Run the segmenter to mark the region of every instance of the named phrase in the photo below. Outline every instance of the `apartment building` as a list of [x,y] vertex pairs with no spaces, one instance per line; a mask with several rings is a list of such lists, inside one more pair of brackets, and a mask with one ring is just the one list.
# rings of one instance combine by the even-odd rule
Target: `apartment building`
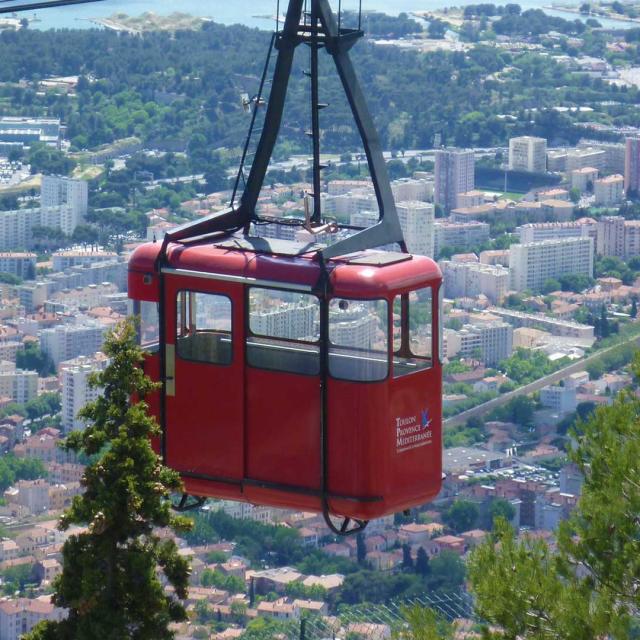
[[626,138],[624,178],[624,187],[625,193],[640,191],[640,137]]
[[92,249],[77,249],[66,249],[57,251],[51,256],[52,267],[54,271],[63,271],[75,266],[79,266],[90,265],[99,262],[113,261],[118,259],[118,255],[114,252],[105,250],[100,248]]
[[547,280],[569,274],[593,276],[594,256],[594,244],[592,238],[567,238],[563,239],[512,245],[510,249],[510,257],[509,266],[511,274],[511,288],[516,291],[526,291],[539,292]]
[[457,199],[458,194],[468,192],[474,189],[475,181],[475,158],[473,150],[447,149],[440,149],[435,152],[435,169],[434,202],[443,207],[446,212],[458,207]]
[[36,265],[37,255],[34,253],[20,252],[5,252],[0,254],[0,272],[14,275],[22,279],[34,279],[36,274]]
[[594,181],[594,185],[595,205],[610,206],[618,204],[624,199],[624,177],[618,174],[614,174]]
[[501,361],[511,356],[513,349],[513,329],[510,324],[500,321],[486,323],[468,324],[458,331],[446,331],[448,353],[466,357],[479,357],[487,366],[495,366]]
[[413,201],[401,202],[396,206],[400,223],[408,249],[410,253],[432,257],[434,256],[434,229],[435,217],[433,205],[425,202]]
[[475,297],[481,294],[485,295],[493,304],[500,304],[509,290],[509,270],[503,266],[482,264],[478,262],[464,262],[442,261],[440,265],[443,273],[445,296],[450,299],[469,297]]
[[103,353],[99,352],[92,356],[83,356],[60,363],[59,372],[62,391],[61,396],[62,414],[61,425],[62,430],[65,435],[72,431],[84,429],[86,423],[78,418],[78,413],[86,404],[95,400],[101,395],[102,391],[89,385],[89,376],[105,369],[109,360]]
[[100,350],[103,344],[105,328],[98,323],[88,322],[84,324],[60,325],[53,328],[43,330],[40,335],[40,347],[53,361],[57,368],[63,362],[81,356],[91,356]]
[[472,249],[476,249],[489,240],[490,235],[490,224],[483,222],[475,222],[457,223],[446,221],[434,220],[434,255],[437,259],[444,247],[454,248],[457,250],[467,251]]
[[546,155],[547,143],[546,139],[532,136],[522,136],[509,139],[509,162],[508,166],[510,170],[533,172],[541,173],[546,171]]
[[5,361],[0,361],[0,397],[4,397],[11,398],[14,403],[24,404],[37,397],[38,385],[38,373],[35,371],[27,371],[16,368],[15,362]]

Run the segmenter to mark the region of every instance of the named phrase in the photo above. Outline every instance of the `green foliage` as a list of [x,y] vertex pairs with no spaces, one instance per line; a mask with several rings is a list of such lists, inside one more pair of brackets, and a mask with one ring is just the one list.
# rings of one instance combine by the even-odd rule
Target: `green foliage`
[[12,285],[18,285],[22,284],[22,279],[14,274],[4,272],[0,272],[0,283]]
[[328,597],[328,593],[326,589],[320,585],[306,586],[300,582],[292,582],[286,585],[285,590],[286,595],[292,598],[303,599],[307,599],[319,601],[326,601]]
[[293,621],[281,621],[265,617],[258,617],[250,622],[242,636],[243,640],[272,640],[282,634],[282,637],[292,637],[299,632],[299,622]]
[[516,511],[514,506],[508,501],[502,498],[494,498],[491,502],[487,511],[487,515],[486,519],[483,523],[483,528],[489,530],[494,528],[499,518],[509,522],[514,518]]
[[537,380],[555,371],[566,364],[565,359],[561,359],[554,362],[550,361],[546,355],[542,352],[521,348],[517,348],[514,352],[511,357],[501,362],[499,368],[508,377],[520,385],[524,385]]
[[63,152],[57,149],[51,147],[42,142],[31,144],[28,161],[31,166],[32,173],[38,173],[58,175],[70,175],[75,166],[75,162],[71,159]]
[[418,606],[406,607],[401,610],[404,619],[407,626],[393,635],[394,640],[453,640],[455,628],[451,623],[439,616],[436,612],[431,609]]
[[45,377],[55,374],[55,367],[52,360],[46,353],[42,352],[37,342],[28,342],[25,346],[17,351],[16,356],[16,366],[19,368],[38,372],[41,377]]
[[446,525],[456,533],[467,531],[473,529],[478,519],[479,513],[478,506],[473,502],[465,500],[456,500],[451,505],[443,514],[443,520]]
[[4,491],[19,480],[32,480],[42,478],[46,478],[48,474],[41,460],[30,458],[18,458],[12,454],[6,454],[0,458],[0,490]]
[[23,592],[27,586],[37,584],[34,573],[34,565],[30,564],[21,564],[16,566],[6,568],[0,572],[0,576],[3,582],[2,589],[5,594],[11,596],[18,592]]
[[[498,639],[518,638],[541,640],[556,638],[575,640],[606,637],[623,639],[631,637],[632,620],[640,603],[640,595],[636,587],[640,578],[640,559],[637,549],[640,527],[637,516],[640,509],[640,487],[636,481],[640,470],[640,399],[630,390],[624,390],[615,399],[612,405],[596,408],[589,420],[578,425],[575,436],[576,447],[568,455],[585,476],[581,499],[569,520],[561,524],[557,539],[557,551],[552,550],[543,540],[524,539],[519,541],[504,520],[498,525],[495,536],[477,548],[469,562],[470,579],[476,599],[478,614],[494,627],[486,630],[484,637]],[[636,355],[633,372],[640,375],[640,358]]]
[[229,592],[233,594],[242,593],[246,592],[246,586],[244,580],[236,576],[228,575],[218,571],[207,569],[202,573],[201,580],[201,586],[210,587],[212,586]]
[[[118,326],[106,339],[104,350],[110,360],[110,366],[91,378],[91,383],[104,389],[104,396],[87,405],[80,414],[89,424],[84,431],[71,433],[65,444],[66,449],[89,456],[100,454],[97,461],[87,467],[84,478],[84,494],[76,497],[59,522],[60,529],[67,530],[72,524],[87,525],[87,531],[69,536],[63,548],[63,572],[55,581],[53,603],[68,610],[68,618],[60,622],[46,622],[25,637],[29,640],[42,639],[74,640],[154,638],[160,640],[174,638],[168,625],[186,619],[186,612],[181,602],[187,595],[189,569],[187,561],[179,555],[175,541],[158,537],[154,532],[155,527],[170,527],[182,532],[189,528],[189,520],[173,515],[168,497],[182,488],[178,473],[164,467],[152,448],[150,437],[158,434],[159,428],[154,419],[148,416],[146,403],[131,398],[145,398],[156,386],[142,371],[143,353],[137,345],[133,321]],[[157,571],[159,567],[176,594],[167,596]]]

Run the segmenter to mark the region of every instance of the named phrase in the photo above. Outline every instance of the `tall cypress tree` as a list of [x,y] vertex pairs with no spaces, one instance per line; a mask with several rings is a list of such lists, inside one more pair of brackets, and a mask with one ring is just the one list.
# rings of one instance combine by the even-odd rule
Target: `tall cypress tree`
[[[173,515],[168,499],[169,493],[181,490],[180,476],[163,465],[151,446],[150,437],[158,434],[159,426],[148,414],[144,398],[157,387],[142,371],[143,353],[136,343],[134,322],[129,321],[118,326],[106,339],[104,350],[110,360],[108,368],[92,377],[91,384],[104,390],[104,395],[86,406],[80,414],[88,423],[86,430],[72,433],[64,444],[66,449],[97,458],[87,467],[82,482],[85,492],[76,498],[60,520],[59,528],[66,531],[72,524],[87,525],[87,530],[69,537],[63,548],[63,572],[55,581],[53,603],[68,610],[68,617],[61,622],[47,622],[39,625],[26,636],[27,640],[167,640],[174,637],[168,625],[187,619],[182,601],[188,594],[189,563],[180,556],[174,540],[160,538],[154,531],[160,527],[169,527],[176,531],[186,531],[190,526],[190,520]],[[173,595],[166,593],[160,580],[160,570],[174,589]]]

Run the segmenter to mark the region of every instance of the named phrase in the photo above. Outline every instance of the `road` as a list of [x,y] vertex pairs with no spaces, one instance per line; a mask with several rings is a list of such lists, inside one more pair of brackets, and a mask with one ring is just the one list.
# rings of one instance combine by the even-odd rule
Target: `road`
[[529,395],[549,385],[557,383],[574,373],[584,371],[588,365],[609,352],[624,345],[634,343],[640,346],[640,335],[627,341],[600,351],[586,358],[565,367],[534,382],[507,393],[501,395],[485,403],[479,405],[443,421],[443,425],[445,429],[465,424],[470,417],[482,416],[491,410],[504,405],[511,399],[523,395]]

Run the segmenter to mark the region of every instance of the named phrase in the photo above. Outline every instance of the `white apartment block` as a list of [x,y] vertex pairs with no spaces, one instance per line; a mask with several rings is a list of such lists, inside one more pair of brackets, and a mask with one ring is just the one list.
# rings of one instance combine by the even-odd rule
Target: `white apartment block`
[[410,253],[432,257],[434,256],[434,227],[435,219],[434,206],[428,203],[416,201],[410,202],[400,202],[396,206],[400,223],[408,249]]
[[511,356],[513,349],[513,328],[507,323],[499,321],[490,323],[474,324],[467,324],[459,331],[447,331],[448,353],[455,353],[463,357],[475,357],[479,355],[481,360],[487,365],[494,366],[503,360]]
[[624,176],[617,174],[593,181],[594,187],[595,205],[610,206],[618,204],[624,199]]
[[0,253],[0,272],[11,274],[23,279],[31,279],[35,278],[36,272],[36,266],[37,256],[35,253],[15,252]]
[[558,149],[547,151],[547,167],[548,171],[557,173],[564,172],[570,172],[574,170],[588,167],[597,169],[600,173],[604,173],[608,158],[607,151],[600,148],[590,147],[582,147],[574,149]]
[[420,201],[426,202],[433,199],[434,185],[433,181],[421,180],[406,178],[396,180],[391,183],[391,187],[395,202]]
[[70,207],[73,213],[74,224],[74,228],[84,220],[88,209],[88,183],[83,180],[77,180],[61,176],[52,176],[46,175],[42,177],[41,196],[41,207],[46,208],[65,206]]
[[272,307],[266,306],[252,310],[250,314],[250,326],[253,333],[258,335],[294,339],[302,339],[314,336],[317,330],[316,325],[318,320],[319,308],[316,303],[299,302],[301,303],[282,303]]
[[509,270],[505,267],[484,264],[477,262],[462,262],[442,261],[440,265],[443,273],[445,296],[450,299],[469,297],[474,298],[481,294],[485,295],[493,304],[500,304],[508,292],[510,280]]
[[594,244],[592,238],[566,238],[566,239],[546,241],[512,245],[510,249],[510,256],[511,288],[516,291],[522,291],[529,290],[537,293],[542,287],[546,280],[569,274],[593,276],[594,258]]
[[67,235],[71,235],[77,226],[78,222],[72,208],[65,205],[47,208],[34,208],[0,212],[0,251],[10,251],[17,248],[27,248],[32,245],[33,237],[33,228],[39,226],[59,229]]
[[596,251],[598,255],[610,257],[624,257],[625,253],[625,219],[621,216],[604,216],[599,219],[597,223],[597,234]]
[[475,158],[473,150],[445,149],[440,149],[435,152],[435,167],[434,202],[440,205],[447,211],[458,207],[457,200],[458,194],[473,191],[475,184]]
[[502,308],[491,308],[489,311],[491,315],[497,315],[516,328],[538,328],[542,330],[547,331],[553,335],[577,338],[587,340],[594,340],[594,327],[590,325],[586,325],[575,322],[537,313],[528,313]]
[[62,419],[61,424],[63,433],[67,434],[72,431],[84,429],[86,423],[78,418],[78,413],[86,404],[95,400],[103,393],[100,389],[88,386],[89,376],[106,368],[109,359],[101,352],[89,357],[80,357],[60,363],[60,376],[62,391],[61,397],[62,411]]
[[566,414],[575,411],[577,405],[576,396],[576,389],[574,388],[555,386],[546,386],[540,392],[540,401],[543,407],[549,409],[558,414]]
[[35,371],[27,371],[16,368],[15,362],[7,361],[0,361],[0,397],[10,398],[14,403],[24,404],[36,398],[38,389],[38,373]]
[[569,174],[570,187],[577,189],[582,193],[586,192],[593,188],[594,184],[598,177],[598,169],[591,167],[584,167],[586,168],[572,170]]
[[63,362],[83,355],[88,356],[93,355],[101,349],[103,343],[105,329],[97,323],[73,325],[59,325],[53,328],[43,330],[40,334],[40,343],[42,351],[49,355],[57,368]]
[[66,613],[63,609],[57,608],[51,603],[51,597],[46,595],[33,599],[22,598],[16,599],[4,599],[0,601],[0,640],[18,640],[25,634],[30,632],[39,622],[48,620],[57,621],[61,620],[65,617]]
[[117,260],[118,256],[115,252],[107,251],[98,247],[98,249],[72,249],[60,250],[52,254],[52,267],[54,271],[61,271],[76,266],[90,265],[97,262],[101,262]]
[[374,346],[379,325],[377,316],[376,318],[365,305],[351,304],[347,310],[331,311],[329,316],[331,340],[333,344],[363,349],[368,349]]
[[587,223],[583,220],[579,221],[565,222],[530,223],[517,227],[515,231],[519,238],[521,244],[570,238],[595,237],[595,222],[591,223]]
[[597,149],[605,152],[604,165],[601,170],[603,174],[623,174],[625,163],[625,143],[594,141],[584,141],[577,146],[580,148],[588,148]]
[[327,186],[328,195],[343,195],[355,191],[364,189],[373,190],[373,186],[371,180],[330,180]]
[[434,225],[434,256],[438,257],[441,251],[445,247],[451,247],[456,249],[465,251],[476,248],[489,240],[490,228],[490,224],[482,222],[455,223],[435,220]]
[[522,136],[509,139],[509,162],[508,166],[510,170],[514,170],[541,173],[546,171],[546,149],[547,143],[546,139],[532,136]]

